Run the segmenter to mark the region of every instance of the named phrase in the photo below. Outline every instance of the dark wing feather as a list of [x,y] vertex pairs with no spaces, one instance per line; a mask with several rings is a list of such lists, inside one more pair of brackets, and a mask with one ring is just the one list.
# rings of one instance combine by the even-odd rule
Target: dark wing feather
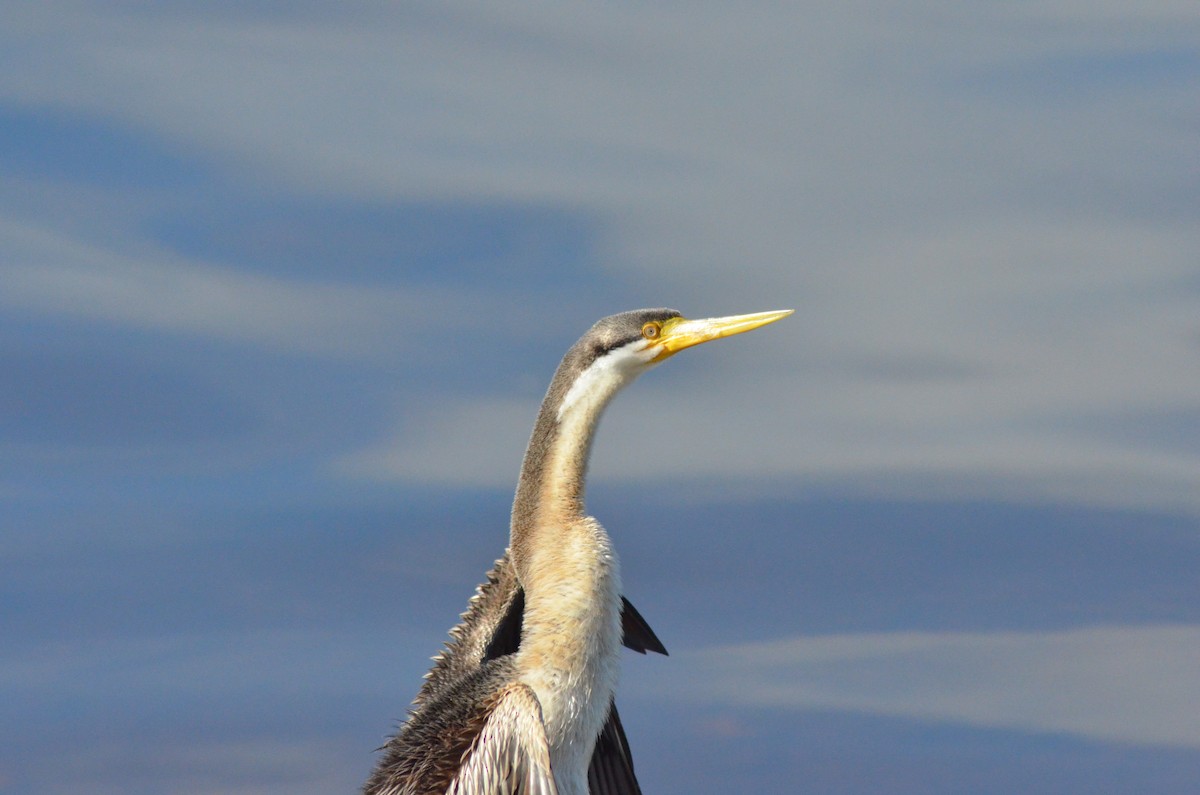
[[485,649],[483,658],[484,662],[514,653],[519,649],[523,625],[524,605],[524,589],[516,585],[515,592],[509,602],[509,606],[503,618],[497,626],[493,634],[491,641]]
[[[434,663],[413,704],[416,709],[463,676],[470,673],[486,662],[518,651],[521,633],[524,605],[523,591],[517,579],[507,549],[504,556],[497,560],[472,598],[458,625],[453,628],[444,647],[434,658]],[[666,649],[645,620],[627,599],[622,598],[623,645],[639,653],[650,651],[666,655]]]
[[632,760],[626,737],[614,701],[610,707],[608,718],[598,738],[588,770],[589,795],[641,795],[641,790],[634,773]]
[[[387,753],[365,791],[383,793],[382,782],[428,780],[402,768],[415,763],[423,755],[418,749],[431,743],[464,743],[481,728],[465,715],[449,716],[466,706],[463,691],[482,676],[490,679],[499,660],[518,651],[523,623],[524,595],[507,551],[498,559],[470,601],[442,651],[437,656],[415,700],[408,721],[384,749]],[[640,795],[625,734],[614,704],[599,737],[588,772],[591,795]],[[644,655],[648,650],[667,655],[666,649],[637,609],[626,599],[622,598],[623,645]],[[455,754],[449,749],[438,755],[441,765],[446,765]],[[466,734],[445,733],[445,728],[466,724]],[[524,784],[540,792],[544,784],[527,778]],[[458,784],[460,793],[470,791],[467,778]],[[442,728],[422,740],[421,736],[430,731],[430,725]],[[505,745],[504,755],[518,748],[514,745]],[[483,713],[477,711],[471,717],[478,721]],[[440,776],[451,772],[441,766]]]
[[649,650],[664,655],[668,654],[666,649],[642,616],[626,598],[622,596],[622,614],[623,642],[626,647],[644,655]]

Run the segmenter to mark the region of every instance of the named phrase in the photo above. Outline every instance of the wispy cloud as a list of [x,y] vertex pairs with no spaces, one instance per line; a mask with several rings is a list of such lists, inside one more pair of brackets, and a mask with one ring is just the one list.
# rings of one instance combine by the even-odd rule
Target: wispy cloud
[[358,782],[344,770],[337,770],[345,754],[352,750],[337,747],[327,738],[300,740],[282,740],[260,737],[223,741],[193,738],[181,743],[174,738],[140,736],[140,754],[135,758],[124,743],[100,743],[55,764],[55,787],[86,791],[100,795],[125,795],[130,792],[167,792],[191,795],[267,795],[278,792],[282,786],[295,795],[311,795],[346,790]]
[[[918,594],[908,628],[1191,621],[1191,516],[1200,514],[1200,300],[1196,141],[1200,22],[1193,0],[1004,3],[608,4],[458,2],[190,4],[7,2],[0,37],[0,352],[18,389],[0,401],[5,494],[19,498],[17,581],[52,613],[19,612],[0,660],[0,688],[38,723],[10,733],[16,751],[0,775],[18,788],[55,768],[67,788],[96,792],[348,791],[406,698],[460,601],[427,616],[430,591],[486,564],[449,548],[465,527],[498,526],[493,514],[414,514],[414,496],[440,490],[365,486],[346,477],[510,489],[554,358],[599,315],[643,305],[672,305],[693,316],[795,307],[787,322],[679,357],[620,397],[601,428],[593,469],[598,480],[701,481],[772,493],[769,505],[677,488],[681,518],[725,511],[700,530],[714,540],[744,521],[767,523],[778,552],[764,568],[759,548],[716,547],[738,564],[717,572],[700,549],[681,553],[726,586],[766,573],[776,594],[795,587],[796,570],[819,574],[823,629],[895,627],[893,600]],[[1195,671],[1200,629],[1176,624],[1054,632],[841,634],[676,654],[670,667],[631,670],[623,692],[678,699],[681,712],[716,703],[855,712],[1142,744],[1141,764],[1154,765],[1174,745],[1191,772],[1200,739]],[[792,534],[797,494],[980,497],[918,538],[920,587],[887,567],[926,514],[878,506],[830,519],[819,536]],[[401,561],[357,579],[367,602],[341,586],[333,548],[356,559]],[[784,729],[760,752],[785,761],[758,790],[786,790],[799,773]],[[122,545],[185,533],[206,541],[141,559]],[[869,543],[868,576],[841,589],[836,566]],[[1064,503],[1190,513],[1163,524],[1124,512],[1071,511]],[[771,618],[786,635],[805,623],[784,594]],[[678,549],[677,535],[650,526],[623,540]],[[989,534],[980,547],[943,549],[966,525]],[[367,731],[339,747],[331,715]],[[387,613],[363,638],[346,631],[345,615],[372,622]],[[1111,787],[1155,792],[1126,769]],[[1046,754],[1065,781],[1079,759]],[[82,714],[68,739],[53,716]],[[136,506],[137,522],[108,514],[110,505]],[[347,509],[388,496],[383,512]],[[1052,502],[1030,512],[997,502]],[[196,739],[182,751],[159,737]],[[849,523],[855,545],[833,542]]]
[[404,330],[419,330],[437,315],[447,298],[424,291],[353,287],[331,280],[313,283],[251,273],[214,265],[178,260],[166,252],[124,253],[59,232],[0,220],[0,245],[6,253],[0,272],[5,285],[0,302],[10,309],[98,321],[128,327],[232,341],[279,351],[318,354],[362,355],[390,349],[405,343]]
[[381,480],[398,479],[418,483],[446,483],[486,487],[515,485],[521,457],[538,408],[536,401],[511,400],[453,404],[438,400],[436,410],[424,405],[413,407],[400,420],[401,429],[393,436],[367,448],[346,453],[334,462],[334,469],[343,475]]
[[892,633],[801,638],[680,653],[673,658],[689,675],[673,671],[671,677],[640,671],[630,683],[645,698],[661,696],[697,702],[791,709],[840,710],[1038,732],[1065,733],[1109,741],[1200,748],[1200,684],[1195,675],[1195,660],[1200,658],[1200,626],[1103,627],[1044,633]]
[[[928,363],[910,363],[911,373],[896,375],[900,362],[882,362],[888,371],[877,375],[867,363],[834,374],[721,375],[737,362],[718,362],[712,374],[707,363],[684,364],[682,357],[649,374],[616,401],[600,428],[592,469],[594,480],[637,481],[707,479],[740,491],[748,480],[807,483],[887,497],[986,498],[1200,512],[1200,479],[1195,450],[1169,441],[1186,430],[1193,414],[1170,409],[1169,405],[1188,405],[1183,393],[1192,374],[1170,372],[1170,362],[1145,363],[1146,371],[1161,369],[1162,390],[1139,394],[1139,382],[1096,383],[1092,394],[1083,373],[1074,389],[1056,381],[1072,377],[1053,369],[1041,380],[1039,364],[989,374],[941,369]],[[537,399],[447,399],[398,407],[394,431],[376,443],[344,454],[334,465],[341,474],[364,478],[507,488],[513,485],[537,408]],[[1165,423],[1156,436],[1105,433],[1136,407]],[[1172,387],[1181,393],[1165,407],[1157,404]],[[769,351],[765,362],[782,362]]]
[[[712,433],[620,407],[603,433],[596,473],[627,471],[635,437],[689,450],[679,473],[800,474],[899,484],[949,477],[987,494],[1195,508],[1197,453],[1103,436],[1114,416],[1187,416],[1200,392],[1193,104],[1199,73],[1194,45],[1200,22],[1188,3],[1166,0],[1136,7],[1063,1],[1037,5],[862,4],[689,9],[417,4],[400,14],[378,5],[336,19],[312,7],[284,16],[266,12],[108,9],[72,3],[19,5],[6,34],[26,68],[0,70],[0,97],[26,105],[64,107],[136,128],[239,175],[254,174],[263,191],[373,200],[543,202],[604,221],[597,260],[622,290],[699,315],[792,305],[798,313],[760,342],[752,365],[704,352],[720,377],[754,384],[755,423],[744,422],[747,394],[728,389],[680,399]],[[426,295],[248,273],[209,265],[66,247],[7,271],[12,304],[303,351],[360,352],[450,302]],[[449,408],[346,455],[336,468],[361,474],[467,483],[510,483],[532,412],[511,410],[512,396],[438,395]],[[513,312],[511,293],[480,299],[477,325],[456,330],[463,345]],[[481,435],[500,422],[520,422],[501,442]],[[526,316],[542,294],[525,284]]]

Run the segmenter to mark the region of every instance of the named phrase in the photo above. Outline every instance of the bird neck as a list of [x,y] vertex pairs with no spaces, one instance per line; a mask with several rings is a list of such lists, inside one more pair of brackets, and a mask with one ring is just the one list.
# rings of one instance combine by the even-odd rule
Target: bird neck
[[602,413],[614,395],[648,365],[648,359],[635,352],[617,350],[579,365],[586,349],[576,346],[565,356],[543,402],[524,460],[513,508],[510,551],[514,569],[525,595],[521,640],[516,663],[521,681],[533,689],[541,706],[555,776],[562,793],[586,793],[588,764],[596,738],[600,732],[616,685],[621,639],[620,566],[608,536],[598,522],[585,515],[585,481],[592,441]]
[[511,544],[518,577],[523,577],[529,556],[541,545],[561,543],[561,535],[580,525],[585,517],[585,481],[593,437],[603,411],[614,396],[647,366],[645,358],[635,352],[615,351],[582,368],[575,366],[575,348],[563,360],[542,404],[526,453],[513,507],[511,530]]
[[548,401],[543,404],[526,453],[514,502],[511,528],[513,547],[519,546],[540,527],[552,526],[563,527],[585,516],[585,483],[593,436],[604,406],[594,405],[579,407],[560,418],[557,414],[557,406]]
[[521,638],[516,665],[520,681],[533,689],[540,706],[558,792],[586,795],[588,763],[609,708],[618,677],[621,636],[619,563],[610,540],[599,523],[585,515],[584,496],[586,471],[594,432],[606,402],[621,384],[588,400],[560,400],[553,388],[539,415],[526,456],[514,505],[510,554],[525,596]]

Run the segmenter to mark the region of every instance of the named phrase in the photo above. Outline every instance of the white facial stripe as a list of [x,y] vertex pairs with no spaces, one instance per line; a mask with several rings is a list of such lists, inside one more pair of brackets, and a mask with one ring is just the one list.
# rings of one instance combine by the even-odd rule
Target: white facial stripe
[[638,340],[612,350],[599,358],[582,373],[567,393],[557,413],[557,419],[561,422],[564,416],[578,407],[601,405],[652,364],[655,352],[648,341]]

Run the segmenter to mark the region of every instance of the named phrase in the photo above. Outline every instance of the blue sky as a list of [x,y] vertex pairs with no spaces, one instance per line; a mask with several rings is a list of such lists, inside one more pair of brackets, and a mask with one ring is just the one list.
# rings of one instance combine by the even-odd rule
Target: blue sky
[[512,488],[535,409],[561,353],[600,315],[663,304],[697,317],[794,307],[785,323],[676,357],[616,400],[597,441],[588,506],[616,538],[628,593],[673,653],[668,659],[627,658],[619,700],[645,791],[1186,793],[1200,772],[1200,168],[1200,14],[1191,2],[579,4],[365,3],[337,10],[306,3],[9,3],[0,40],[0,692],[0,793],[324,793],[356,789],[477,581],[505,545]]

